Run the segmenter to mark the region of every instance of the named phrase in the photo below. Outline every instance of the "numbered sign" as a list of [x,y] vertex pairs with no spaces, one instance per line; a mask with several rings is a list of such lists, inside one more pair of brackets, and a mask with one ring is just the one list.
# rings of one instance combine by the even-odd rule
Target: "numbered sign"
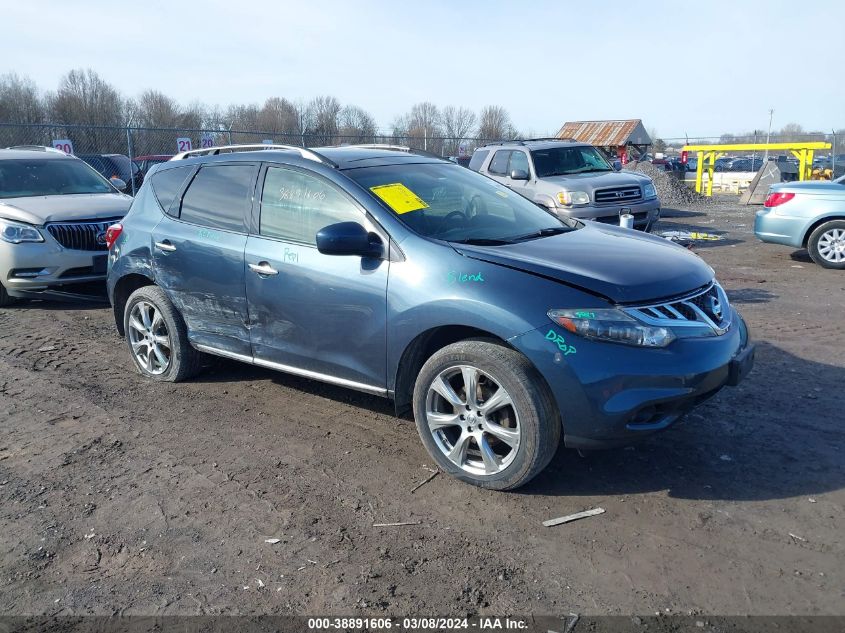
[[180,152],[191,151],[192,149],[192,142],[190,138],[185,137],[181,137],[176,139],[177,145],[177,152],[182,153]]
[[67,139],[54,139],[52,142],[52,147],[62,151],[69,155],[73,155],[73,146],[71,140]]
[[203,133],[201,137],[201,149],[205,149],[214,147],[214,138],[213,134],[209,133]]
[[458,147],[458,157],[465,157],[469,155],[469,149],[467,141],[461,141]]

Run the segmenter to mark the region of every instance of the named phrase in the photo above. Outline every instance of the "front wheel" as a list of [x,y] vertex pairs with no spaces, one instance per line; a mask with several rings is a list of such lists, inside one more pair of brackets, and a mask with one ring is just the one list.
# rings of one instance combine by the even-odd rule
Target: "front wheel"
[[424,365],[417,379],[414,392],[414,410],[417,429],[424,445],[441,469],[459,479],[484,488],[506,490],[523,486],[545,468],[555,453],[560,439],[561,423],[551,395],[541,376],[523,355],[494,341],[482,340],[467,340],[450,345],[436,352]]
[[152,285],[142,287],[132,293],[127,301],[124,314],[124,327],[126,339],[135,365],[139,372],[146,377],[159,381],[170,382],[178,382],[196,375],[201,368],[202,354],[193,348],[188,341],[187,329],[183,320],[161,288]]
[[808,249],[811,259],[820,266],[831,269],[845,269],[845,220],[834,220],[825,223],[816,228],[811,234],[808,240]]

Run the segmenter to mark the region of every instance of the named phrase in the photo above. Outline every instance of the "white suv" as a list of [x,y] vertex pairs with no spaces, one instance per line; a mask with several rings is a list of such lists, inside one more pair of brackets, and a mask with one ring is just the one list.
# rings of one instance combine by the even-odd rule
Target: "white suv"
[[112,184],[81,160],[54,149],[42,147],[0,149],[0,306],[8,305],[15,297],[36,298],[58,293],[65,297],[73,295],[73,284],[104,281],[106,275],[107,261],[106,228],[126,215],[133,198],[119,192]]

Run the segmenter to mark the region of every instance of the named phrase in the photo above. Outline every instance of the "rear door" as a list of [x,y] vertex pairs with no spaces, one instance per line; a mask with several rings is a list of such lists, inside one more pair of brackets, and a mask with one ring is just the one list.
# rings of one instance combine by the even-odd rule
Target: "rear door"
[[[165,290],[182,315],[188,327],[189,338],[193,343],[237,355],[250,356],[250,343],[245,288],[244,253],[247,237],[246,221],[251,208],[259,164],[239,163],[209,164],[200,167],[179,199],[175,200],[152,233],[152,252],[157,284]],[[156,173],[152,183],[167,174],[169,170]]]
[[326,178],[309,170],[269,165],[259,179],[264,183],[259,203],[254,212],[254,230],[248,239],[246,251],[246,291],[252,325],[251,330],[252,350],[256,363],[373,392],[383,392],[386,385],[386,298],[389,261],[380,259],[345,256],[322,255],[316,248],[316,232],[330,224],[353,221],[380,235],[386,245],[387,238],[352,197]]

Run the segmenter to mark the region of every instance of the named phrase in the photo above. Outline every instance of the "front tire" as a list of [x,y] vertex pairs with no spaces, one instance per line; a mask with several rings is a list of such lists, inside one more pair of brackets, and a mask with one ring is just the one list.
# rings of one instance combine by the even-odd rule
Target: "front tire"
[[185,380],[197,374],[201,370],[202,355],[189,344],[185,322],[160,287],[150,285],[142,287],[132,293],[127,301],[124,313],[124,327],[125,335],[134,364],[141,374],[154,380],[166,382],[177,382]]
[[523,355],[495,341],[472,339],[450,345],[436,352],[423,366],[416,381],[414,393],[414,413],[418,432],[425,447],[441,469],[462,481],[484,488],[499,490],[515,489],[527,483],[548,465],[560,442],[561,424],[556,406],[543,378]]
[[812,260],[817,264],[827,269],[845,269],[845,220],[834,220],[822,224],[813,231],[808,240],[808,251]]

